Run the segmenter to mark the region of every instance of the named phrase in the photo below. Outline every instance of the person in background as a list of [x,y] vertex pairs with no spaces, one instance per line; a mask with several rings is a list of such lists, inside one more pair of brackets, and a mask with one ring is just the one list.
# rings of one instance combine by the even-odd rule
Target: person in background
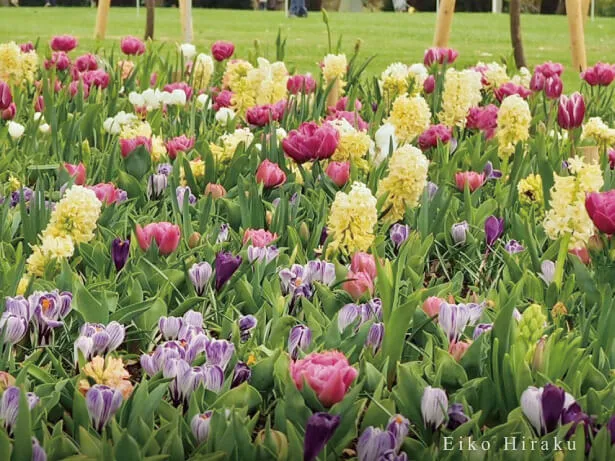
[[291,1],[289,13],[290,17],[298,17],[302,18],[307,17],[307,9],[305,5],[305,0],[289,0]]
[[47,0],[44,6],[47,7],[56,7],[56,0]]

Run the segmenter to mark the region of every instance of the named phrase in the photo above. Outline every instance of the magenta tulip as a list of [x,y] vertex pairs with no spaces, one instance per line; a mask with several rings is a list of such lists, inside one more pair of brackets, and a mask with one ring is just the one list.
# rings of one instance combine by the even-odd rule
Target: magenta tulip
[[544,84],[544,89],[546,97],[550,99],[556,99],[560,97],[562,93],[563,87],[563,82],[559,76],[547,77]]
[[255,175],[257,183],[262,183],[265,188],[274,188],[286,183],[286,175],[282,169],[276,164],[267,159],[265,159],[259,166]]
[[588,68],[581,74],[581,78],[587,82],[591,86],[607,86],[611,84],[615,78],[615,66],[599,62],[593,66]]
[[127,36],[122,39],[120,47],[123,53],[127,55],[141,55],[145,53],[146,48],[145,43],[136,37],[132,36]]
[[8,84],[0,79],[0,110],[4,110],[8,108],[13,101],[11,90]]
[[497,100],[500,102],[507,97],[515,94],[520,96],[524,99],[526,99],[533,93],[528,89],[521,85],[518,85],[512,82],[507,82],[498,88],[494,90],[494,94]]
[[61,35],[59,36],[54,36],[50,42],[50,45],[53,51],[69,52],[76,48],[78,44],[78,41],[76,37],[69,35]]
[[340,135],[336,128],[326,122],[319,127],[315,122],[304,122],[297,130],[292,130],[282,142],[282,147],[287,155],[300,164],[310,161],[321,160],[330,158],[336,150],[339,140]]
[[127,158],[137,147],[142,146],[149,152],[151,152],[152,146],[151,139],[144,136],[136,136],[138,137],[127,139],[120,139],[120,149],[122,157]]
[[439,143],[443,145],[449,143],[452,138],[452,132],[450,128],[446,126],[441,124],[431,126],[420,135],[418,141],[419,147],[424,151],[437,147]]
[[168,154],[171,159],[175,159],[179,152],[187,152],[194,147],[195,143],[195,137],[188,138],[186,135],[182,135],[171,139],[166,142],[166,147]]
[[16,114],[17,109],[15,103],[11,102],[9,106],[5,109],[1,111],[0,110],[2,120],[8,121],[9,120],[13,120]]
[[350,177],[350,162],[330,162],[327,167],[325,172],[330,179],[339,187],[344,186],[348,181]]
[[109,182],[110,183],[100,183],[93,186],[89,186],[88,188],[93,191],[96,195],[99,201],[107,205],[111,205],[115,203],[120,203],[127,200],[127,193],[123,190],[116,187],[113,183]]
[[229,58],[233,55],[235,48],[234,43],[227,41],[223,41],[219,40],[221,41],[217,41],[213,44],[211,49],[214,59],[219,62],[223,61]]
[[560,97],[558,111],[558,123],[560,127],[567,130],[580,127],[583,122],[585,114],[585,103],[583,97],[580,93],[576,92],[568,97],[564,95]]
[[615,190],[611,190],[604,192],[595,192],[587,194],[585,202],[586,209],[595,226],[602,232],[609,235],[615,234]]
[[428,67],[435,63],[440,64],[450,64],[454,63],[457,58],[459,54],[456,50],[448,48],[443,48],[434,47],[427,49],[424,55],[424,65]]
[[309,94],[314,92],[316,87],[316,82],[313,77],[309,73],[304,75],[295,75],[289,78],[287,82],[287,89],[291,94],[295,94],[302,93]]

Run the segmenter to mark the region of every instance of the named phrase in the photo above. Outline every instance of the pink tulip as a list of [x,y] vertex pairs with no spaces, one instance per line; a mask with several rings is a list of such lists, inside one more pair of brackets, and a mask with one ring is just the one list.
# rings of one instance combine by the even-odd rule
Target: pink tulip
[[357,370],[349,365],[347,358],[341,352],[335,351],[326,351],[318,353],[311,353],[303,359],[291,362],[290,367],[290,375],[299,390],[303,389],[304,381],[314,391],[320,401],[324,406],[329,407],[343,400],[346,393],[358,374]]
[[498,107],[492,104],[482,107],[472,107],[469,111],[466,122],[466,128],[473,129],[478,129],[485,133],[486,140],[494,137],[497,126],[497,121]]
[[343,283],[342,288],[354,298],[358,300],[365,294],[372,295],[374,288],[373,281],[369,274],[362,272],[354,272],[350,270],[347,275],[348,280]]
[[440,298],[435,296],[431,296],[426,299],[423,304],[422,308],[426,315],[433,317],[439,314],[441,304],[446,301]]
[[[79,81],[72,81],[69,86],[69,91],[71,95],[71,97],[75,97],[78,93],[80,88],[81,82]],[[86,100],[89,96],[89,86],[84,83],[83,84],[83,96]]]
[[135,231],[139,245],[143,251],[147,251],[151,245],[153,239],[155,240],[161,255],[168,255],[177,249],[181,236],[180,227],[168,222],[159,222],[157,223],[151,223],[143,227],[137,224]]
[[104,89],[108,87],[110,78],[108,73],[101,69],[90,71],[83,73],[83,79],[84,83],[91,87],[93,86],[99,88]]
[[432,94],[435,89],[435,78],[433,75],[429,75],[425,80],[423,84],[423,90],[425,94]]
[[314,92],[316,87],[316,82],[313,77],[309,73],[304,75],[295,75],[289,78],[287,82],[287,89],[291,94],[295,94],[302,93],[309,94]]
[[13,101],[11,90],[9,84],[1,80],[0,81],[0,110],[4,110],[8,108]]
[[561,128],[569,130],[571,129],[580,127],[583,122],[585,114],[585,105],[583,97],[580,93],[576,92],[569,97],[562,95],[559,100],[558,113],[558,123]]
[[546,97],[550,99],[556,99],[560,97],[562,93],[563,87],[563,82],[559,76],[552,76],[545,79],[544,89]]
[[81,162],[76,165],[74,164],[64,163],[64,168],[73,179],[74,177],[74,183],[77,185],[84,185],[86,180],[86,169],[84,164]]
[[27,53],[31,52],[35,50],[34,46],[32,42],[26,42],[19,45],[19,46],[22,53]]
[[561,76],[563,72],[563,65],[560,63],[549,62],[538,65],[535,68],[535,73],[539,73],[543,74],[545,78],[556,76]]
[[75,59],[74,66],[78,72],[84,72],[98,69],[98,63],[95,56],[91,53],[87,53]]
[[244,233],[242,242],[244,245],[249,242],[253,246],[261,248],[267,247],[269,245],[278,238],[277,234],[268,231],[264,229],[247,229]]
[[41,95],[37,97],[34,102],[34,106],[35,112],[43,112],[45,108],[44,97]]
[[259,166],[257,170],[255,175],[257,183],[263,183],[265,188],[274,188],[280,186],[286,182],[286,175],[284,172],[277,164],[265,159]]
[[470,342],[460,341],[452,341],[449,346],[448,352],[450,353],[458,363],[462,358],[471,344]]
[[586,81],[589,85],[594,86],[607,86],[611,84],[615,78],[615,66],[599,62],[593,66],[588,68],[581,74],[581,78]]
[[230,90],[221,90],[215,97],[213,107],[214,111],[218,111],[221,107],[231,107],[233,94]]
[[363,252],[355,252],[351,259],[351,263],[350,268],[352,272],[356,273],[361,272],[365,273],[373,280],[376,278],[377,274],[376,262],[374,256],[370,254]]
[[152,146],[151,139],[144,136],[138,136],[134,138],[124,139],[120,139],[120,143],[121,155],[125,158],[129,156],[136,148],[140,146],[144,146],[148,152],[151,152]]
[[233,43],[228,41],[220,41],[215,42],[212,46],[211,51],[212,51],[212,55],[216,61],[221,62],[225,60],[230,58],[234,53],[235,47]]
[[114,184],[109,182],[110,183],[100,183],[93,186],[88,187],[88,189],[92,190],[96,195],[99,201],[107,205],[111,205],[115,203],[119,203],[124,201],[127,199],[126,192],[121,189],[117,188]]
[[194,147],[195,141],[193,137],[189,138],[183,135],[176,137],[166,141],[166,146],[168,154],[171,159],[176,159],[178,152],[187,152]]
[[469,188],[470,192],[475,192],[474,191],[482,186],[484,182],[484,174],[471,171],[464,172],[460,172],[456,173],[455,177],[456,187],[462,192],[467,184]]
[[591,261],[591,259],[588,251],[587,248],[583,247],[584,248],[574,248],[569,250],[568,253],[577,256],[584,265],[588,265]]
[[419,136],[418,143],[420,148],[424,151],[437,147],[439,143],[443,145],[449,143],[452,138],[452,132],[450,128],[446,126],[441,124],[432,125]]
[[76,48],[78,44],[78,41],[76,37],[69,35],[61,35],[59,36],[54,36],[50,42],[50,45],[53,51],[69,52]]
[[429,68],[433,63],[442,64],[446,63],[450,64],[454,63],[457,58],[459,53],[455,49],[445,48],[432,47],[432,48],[427,49],[424,55],[424,65]]
[[176,82],[165,85],[163,89],[166,92],[172,93],[175,90],[183,90],[186,96],[186,100],[190,100],[193,93],[193,88],[185,82]]
[[219,184],[212,183],[208,183],[205,189],[205,195],[210,195],[215,199],[221,198],[225,196],[227,192],[223,186]]
[[283,149],[287,155],[300,164],[310,161],[327,159],[332,156],[336,149],[338,144],[340,135],[336,128],[325,122],[320,127],[314,122],[303,122],[297,130],[292,130],[282,142]]
[[13,120],[16,114],[16,106],[14,102],[11,102],[9,106],[5,109],[0,111],[2,120],[8,121],[9,120]]
[[585,206],[588,214],[597,228],[603,233],[610,235],[615,234],[615,190],[611,190],[604,192],[595,192],[586,194]]
[[123,53],[127,55],[141,55],[145,53],[146,48],[145,43],[136,37],[132,36],[125,36],[121,41],[120,47]]
[[54,68],[59,71],[63,71],[69,68],[71,64],[70,58],[68,56],[65,52],[60,51],[52,53],[52,57],[44,62],[45,69],[50,70],[48,69]]
[[363,120],[361,116],[356,112],[347,111],[339,110],[335,110],[334,112],[327,116],[326,121],[339,120],[345,120],[351,125],[360,131],[367,131],[369,127],[369,124]]
[[494,90],[494,94],[497,100],[500,102],[505,98],[512,95],[518,95],[525,99],[526,99],[532,94],[531,90],[526,88],[521,85],[518,85],[512,82],[507,82],[498,88]]
[[342,187],[347,183],[350,177],[350,162],[330,162],[325,171],[327,175],[338,187]]

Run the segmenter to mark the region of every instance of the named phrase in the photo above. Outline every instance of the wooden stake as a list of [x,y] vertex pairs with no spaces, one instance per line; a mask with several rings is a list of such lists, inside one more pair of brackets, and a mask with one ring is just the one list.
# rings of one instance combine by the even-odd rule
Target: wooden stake
[[568,19],[571,49],[573,68],[577,71],[582,71],[586,69],[587,65],[586,52],[584,38],[584,31],[582,5],[583,0],[566,0],[566,10]]
[[434,38],[434,47],[446,47],[448,46],[455,7],[455,0],[440,0],[439,10],[437,14],[436,24]]
[[182,38],[184,43],[190,43],[193,37],[192,16],[192,0],[179,0],[180,15],[182,30]]
[[584,23],[586,22],[590,13],[591,4],[591,0],[583,0],[582,7],[582,8]]
[[155,4],[155,0],[146,0],[146,19],[145,40],[149,39],[153,40],[154,36],[154,30]]
[[510,26],[511,40],[513,48],[515,61],[517,68],[527,67],[525,59],[522,41],[520,18],[521,16],[521,0],[510,0]]
[[110,6],[111,0],[99,0],[98,4],[96,20],[95,33],[95,39],[101,40],[105,38],[106,34],[107,25]]
[[341,92],[341,80],[336,80],[327,96],[326,107],[335,107],[340,98]]

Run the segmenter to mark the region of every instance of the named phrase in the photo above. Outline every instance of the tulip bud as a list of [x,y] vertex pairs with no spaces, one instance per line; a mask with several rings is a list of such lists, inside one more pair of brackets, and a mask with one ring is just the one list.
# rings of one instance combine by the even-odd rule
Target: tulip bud
[[327,167],[326,172],[327,176],[339,187],[344,186],[348,181],[350,177],[350,162],[331,162]]
[[205,195],[211,195],[213,199],[216,199],[221,198],[225,196],[227,192],[223,186],[219,184],[212,183],[208,183],[205,189]]
[[440,307],[443,302],[445,302],[443,299],[435,296],[431,296],[426,299],[423,304],[422,308],[426,315],[433,317],[439,314]]
[[274,430],[267,431],[263,429],[255,436],[255,444],[261,446],[267,444],[272,444],[273,453],[275,453],[275,459],[278,461],[286,461],[288,457],[288,441],[286,436],[284,433]]
[[560,127],[567,130],[580,127],[582,125],[586,111],[585,104],[583,97],[580,93],[576,92],[569,96],[561,96],[559,100],[558,113],[558,123]]
[[267,226],[271,226],[273,215],[271,211],[269,210],[267,210],[265,215]]
[[463,341],[452,341],[449,346],[449,352],[457,362],[459,362],[469,347],[470,347],[471,343]]
[[554,320],[558,319],[559,317],[567,315],[568,312],[566,307],[565,304],[560,301],[556,303],[553,307],[551,311],[551,314]]
[[13,120],[16,114],[16,106],[14,102],[11,102],[9,106],[5,109],[0,111],[1,116],[2,120]]
[[435,78],[433,75],[429,75],[425,80],[423,84],[423,89],[426,95],[427,94],[432,94],[435,89]]
[[544,364],[544,358],[547,336],[543,336],[537,343],[534,352],[532,360],[532,369],[539,372],[543,370]]
[[10,106],[13,101],[11,90],[8,84],[0,79],[0,111],[6,110]]
[[128,259],[130,247],[130,240],[124,240],[120,238],[115,238],[112,243],[111,248],[111,256],[117,271],[120,271],[125,265]]
[[299,235],[303,241],[308,241],[310,236],[310,233],[309,228],[306,222],[304,220],[300,225],[299,231]]
[[188,243],[189,248],[193,249],[197,247],[200,243],[201,235],[200,233],[195,231],[191,234],[189,238]]

